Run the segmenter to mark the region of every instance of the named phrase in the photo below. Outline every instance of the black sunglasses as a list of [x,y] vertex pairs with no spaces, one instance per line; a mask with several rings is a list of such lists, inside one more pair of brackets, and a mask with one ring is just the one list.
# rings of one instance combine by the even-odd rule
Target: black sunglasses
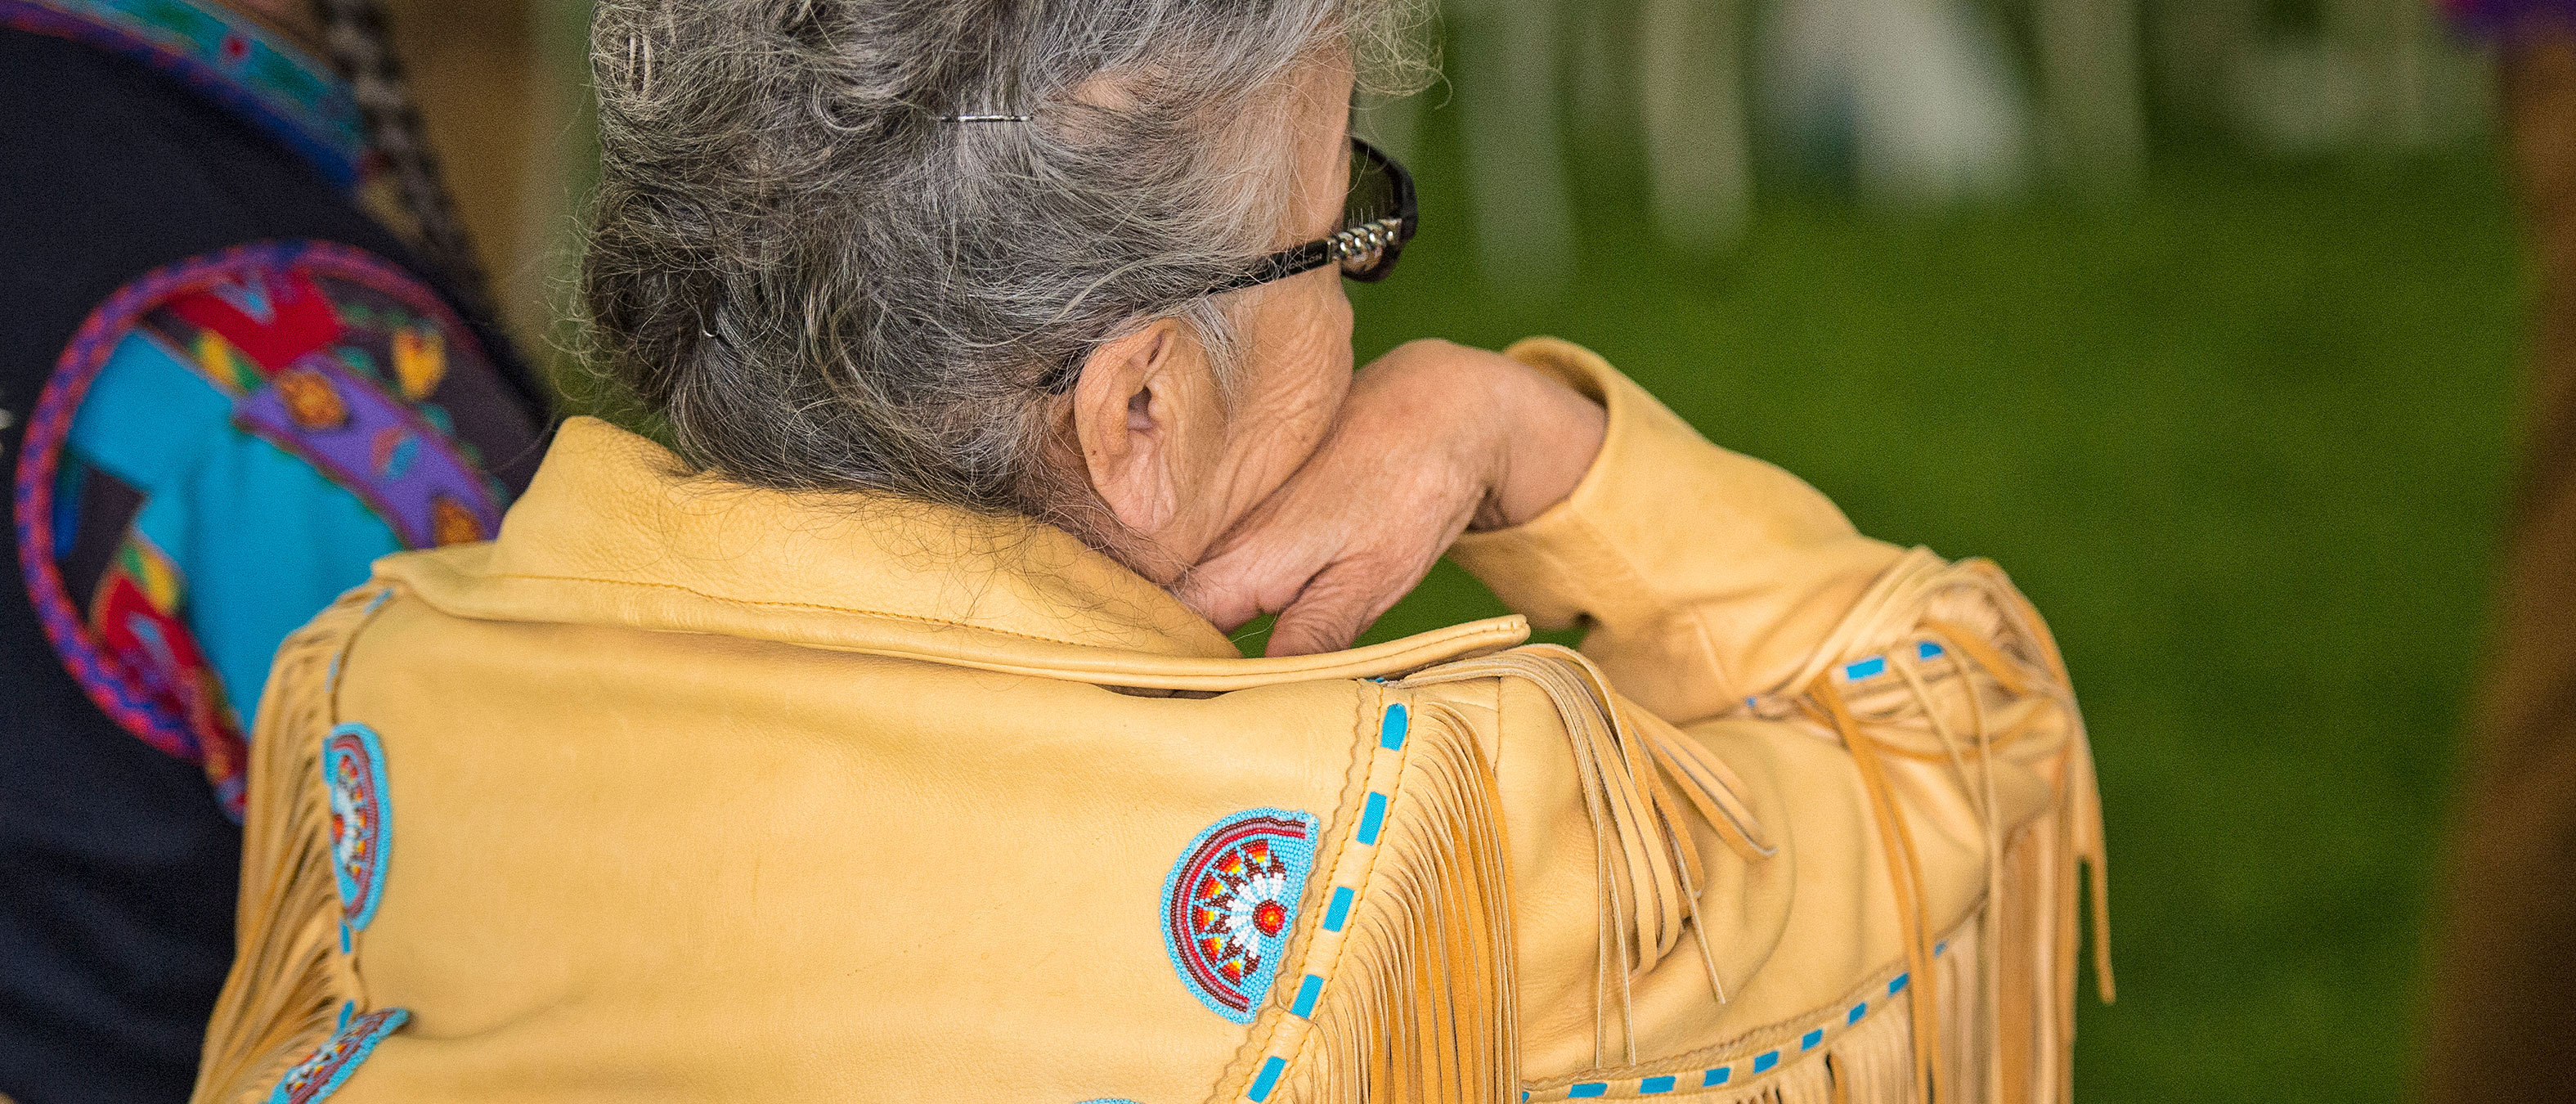
[[[1339,264],[1344,278],[1371,283],[1383,280],[1392,270],[1404,245],[1414,237],[1420,224],[1412,175],[1399,163],[1355,134],[1351,141],[1351,177],[1341,229],[1326,237],[1267,255],[1241,272],[1208,288],[1209,295],[1241,290],[1312,271],[1328,264]],[[1052,370],[1040,385],[1047,392],[1060,393],[1072,386],[1082,359],[1078,356]]]
[[1415,236],[1419,223],[1413,180],[1405,167],[1355,134],[1351,137],[1351,177],[1341,229],[1328,237],[1270,254],[1238,275],[1211,288],[1210,294],[1239,290],[1305,273],[1338,262],[1346,279],[1373,283],[1384,279],[1392,270],[1404,245]]

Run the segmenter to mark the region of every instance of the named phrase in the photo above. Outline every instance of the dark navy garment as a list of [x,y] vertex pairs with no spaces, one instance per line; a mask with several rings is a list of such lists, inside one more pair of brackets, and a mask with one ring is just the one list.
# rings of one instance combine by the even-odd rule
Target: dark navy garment
[[216,7],[190,0],[0,0],[0,476],[12,526],[11,570],[0,576],[0,1094],[23,1104],[178,1102],[189,1094],[205,1021],[231,957],[244,761],[268,654],[385,551],[487,538],[540,455],[546,410],[539,388],[493,330],[457,314],[437,281],[350,197],[362,156],[346,89],[322,64]]

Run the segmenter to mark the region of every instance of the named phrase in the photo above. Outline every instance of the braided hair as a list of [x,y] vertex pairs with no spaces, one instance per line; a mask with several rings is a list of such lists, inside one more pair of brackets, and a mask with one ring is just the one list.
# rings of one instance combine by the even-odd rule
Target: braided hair
[[371,149],[390,173],[397,195],[416,228],[416,245],[426,261],[437,268],[466,312],[489,323],[497,322],[489,285],[425,136],[419,111],[387,35],[385,17],[377,0],[315,0],[328,53],[351,84]]

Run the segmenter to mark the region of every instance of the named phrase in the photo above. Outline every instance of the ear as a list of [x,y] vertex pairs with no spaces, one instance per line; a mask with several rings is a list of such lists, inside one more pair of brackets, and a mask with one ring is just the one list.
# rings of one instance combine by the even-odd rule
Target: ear
[[1164,318],[1100,346],[1085,360],[1071,396],[1073,423],[1091,484],[1119,522],[1132,532],[1151,541],[1178,516],[1183,495],[1181,451],[1187,405],[1181,394],[1186,337],[1178,321]]

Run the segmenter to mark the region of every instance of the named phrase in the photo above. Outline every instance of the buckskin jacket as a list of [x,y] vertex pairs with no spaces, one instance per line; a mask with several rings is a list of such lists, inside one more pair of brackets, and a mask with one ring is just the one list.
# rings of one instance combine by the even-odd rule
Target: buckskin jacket
[[[2068,1095],[2079,868],[2103,857],[2090,757],[2061,660],[2039,618],[1994,567],[1864,539],[1822,495],[1772,466],[1718,449],[1591,353],[1537,339],[1511,350],[1604,402],[1611,427],[1598,461],[1567,500],[1522,527],[1464,537],[1451,553],[1521,614],[1332,654],[1250,660],[1176,599],[1056,530],[863,495],[788,495],[684,475],[670,453],[601,422],[570,422],[494,542],[399,554],[285,645],[257,716],[237,961],[211,1027],[196,1100],[494,1101],[1539,1101],[1649,1097],[1698,1101],[2063,1100]],[[1590,627],[1581,651],[1523,644],[1529,624]]]

